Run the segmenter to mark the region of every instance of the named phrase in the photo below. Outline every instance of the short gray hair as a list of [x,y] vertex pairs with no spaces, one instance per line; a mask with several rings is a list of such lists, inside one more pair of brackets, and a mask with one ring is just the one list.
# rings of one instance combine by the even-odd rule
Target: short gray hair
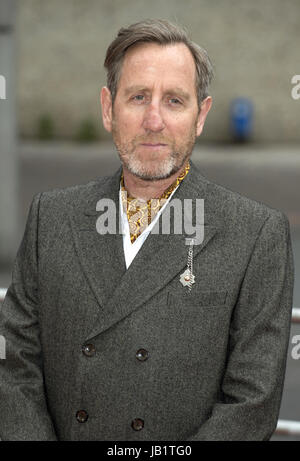
[[166,20],[156,19],[150,19],[133,24],[126,28],[120,28],[117,36],[110,45],[107,50],[104,65],[107,70],[107,84],[112,96],[112,102],[114,102],[120,77],[124,57],[128,48],[139,43],[157,43],[161,45],[168,45],[178,43],[183,43],[188,47],[194,58],[196,69],[196,90],[199,109],[202,101],[208,96],[209,85],[213,76],[213,70],[212,65],[207,53],[202,47],[191,41],[184,29]]

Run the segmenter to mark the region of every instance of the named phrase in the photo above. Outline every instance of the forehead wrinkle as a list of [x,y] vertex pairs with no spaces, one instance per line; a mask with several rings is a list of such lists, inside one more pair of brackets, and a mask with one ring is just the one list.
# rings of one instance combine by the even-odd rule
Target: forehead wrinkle
[[[151,43],[139,44],[128,50],[124,58],[119,78],[118,87],[122,86],[122,93],[127,95],[135,85],[138,91],[152,91],[152,83],[154,78],[155,83],[160,82],[168,87],[168,91],[171,93],[181,90],[181,96],[190,100],[192,96],[191,91],[195,91],[196,77],[196,70],[193,57],[189,49],[183,44],[178,44],[163,46]],[[170,65],[175,78],[173,82],[168,79],[170,75]],[[187,88],[182,88],[180,80],[188,83]],[[159,62],[165,62],[166,66],[159,68]],[[193,83],[193,88],[188,84],[191,76]],[[158,52],[161,53],[158,60]],[[179,78],[178,83],[175,77]],[[166,62],[163,58],[166,57]],[[138,83],[141,79],[141,84]]]
[[193,55],[186,45],[182,43],[177,43],[165,45],[162,45],[154,43],[140,43],[128,49],[124,57],[122,68],[136,69],[135,71],[141,70],[150,72],[157,69],[154,63],[156,60],[159,53],[160,55],[159,60],[160,62],[165,60],[170,62],[170,64],[177,67],[173,70],[176,72],[182,72],[186,75],[188,68],[192,65],[192,72],[196,71]]

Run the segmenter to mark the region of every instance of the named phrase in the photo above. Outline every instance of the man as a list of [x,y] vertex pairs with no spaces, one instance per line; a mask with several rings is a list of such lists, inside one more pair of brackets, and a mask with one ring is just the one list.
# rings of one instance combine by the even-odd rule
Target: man
[[[282,213],[241,196],[207,180],[198,172],[190,158],[196,137],[200,135],[211,104],[208,87],[213,72],[206,52],[190,41],[182,30],[166,21],[150,20],[122,29],[108,49],[105,63],[108,73],[108,86],[102,89],[101,98],[104,127],[112,134],[123,166],[111,177],[101,178],[88,184],[40,194],[33,199],[23,240],[16,259],[12,282],[1,310],[0,332],[6,339],[6,361],[1,361],[0,382],[0,437],[8,440],[269,440],[276,427],[284,380],[292,304],[293,266],[288,220]],[[194,223],[195,235],[183,227],[181,234],[173,229],[181,216]],[[204,200],[204,236],[199,239],[196,235],[202,224],[197,215],[197,200]],[[108,207],[116,210],[116,226],[109,224],[105,234],[103,216],[109,221]],[[162,231],[163,217],[170,217],[170,233]],[[182,210],[171,213],[172,202],[182,204]],[[187,214],[185,208],[188,200],[194,204]]]

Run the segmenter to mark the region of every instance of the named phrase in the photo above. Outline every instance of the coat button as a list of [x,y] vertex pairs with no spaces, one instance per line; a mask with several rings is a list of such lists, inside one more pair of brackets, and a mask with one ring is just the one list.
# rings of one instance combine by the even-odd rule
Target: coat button
[[88,417],[88,413],[84,410],[78,410],[76,414],[76,418],[78,422],[83,423],[87,421]]
[[136,431],[139,431],[143,429],[144,425],[144,421],[141,419],[137,418],[133,420],[131,424],[132,428]]
[[90,357],[94,356],[96,352],[96,349],[94,345],[92,344],[86,344],[82,346],[82,351],[85,356]]
[[140,361],[144,361],[148,359],[149,355],[148,351],[144,349],[139,349],[136,353],[136,358]]

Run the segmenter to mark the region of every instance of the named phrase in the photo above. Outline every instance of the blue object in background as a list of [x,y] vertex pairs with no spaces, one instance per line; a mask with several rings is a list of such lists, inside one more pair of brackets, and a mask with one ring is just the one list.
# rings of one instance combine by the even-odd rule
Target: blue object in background
[[230,112],[231,124],[231,129],[234,139],[238,141],[247,141],[252,133],[253,115],[253,104],[249,99],[245,98],[237,98],[232,101],[231,106]]

